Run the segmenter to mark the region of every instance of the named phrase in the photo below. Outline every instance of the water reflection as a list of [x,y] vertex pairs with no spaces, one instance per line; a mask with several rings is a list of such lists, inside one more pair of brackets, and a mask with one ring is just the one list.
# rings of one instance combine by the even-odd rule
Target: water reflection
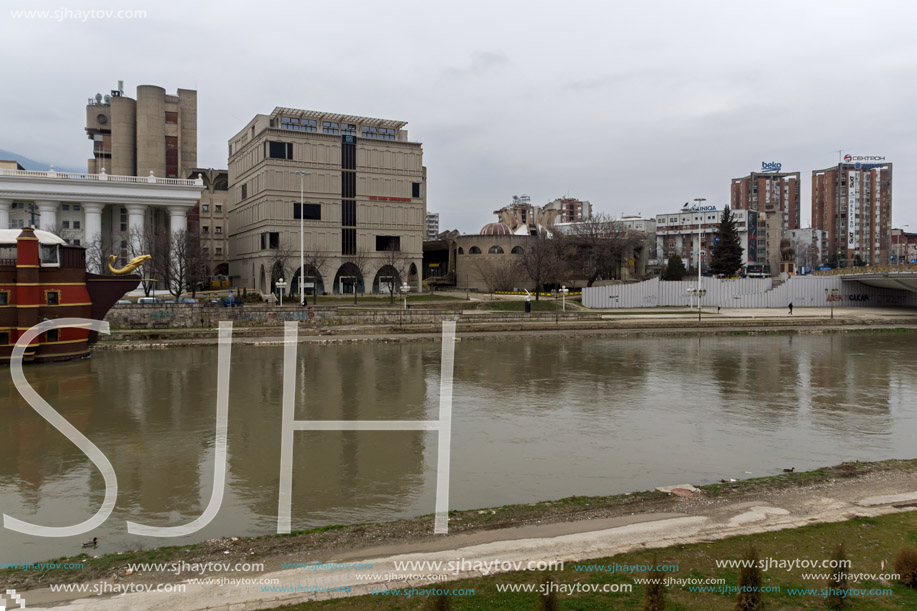
[[[582,494],[609,494],[686,481],[697,483],[778,472],[782,467],[810,468],[852,459],[869,460],[914,456],[917,355],[913,334],[828,336],[634,339],[509,338],[456,344],[451,507],[470,508]],[[98,353],[92,360],[27,368],[32,385],[110,458],[119,479],[118,505],[110,520],[98,532],[104,552],[164,543],[127,536],[124,520],[160,526],[183,524],[198,516],[210,498],[213,471],[217,348],[199,347],[157,352]],[[433,512],[437,436],[424,432],[313,431],[294,434],[293,527],[387,519]],[[424,420],[438,417],[440,345],[434,342],[401,344],[301,345],[297,362],[297,420]],[[282,388],[282,348],[236,347],[233,351],[230,391],[228,478],[223,508],[215,521],[191,539],[272,532],[276,528]],[[80,521],[95,513],[105,493],[102,478],[80,452],[25,404],[5,375],[0,383],[0,507],[6,514],[45,525],[64,525]],[[0,530],[0,562],[44,559],[73,552],[74,542],[24,537]]]

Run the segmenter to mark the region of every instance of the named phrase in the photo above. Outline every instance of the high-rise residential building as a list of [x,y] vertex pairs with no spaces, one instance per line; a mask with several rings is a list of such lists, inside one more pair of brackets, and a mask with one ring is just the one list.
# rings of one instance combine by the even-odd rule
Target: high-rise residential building
[[592,208],[590,202],[567,197],[561,197],[543,206],[545,210],[557,210],[558,214],[556,222],[565,223],[574,223],[589,219],[592,215]]
[[[657,215],[655,226],[656,242],[656,255],[664,263],[673,255],[678,254],[683,260],[686,267],[696,269],[699,249],[704,263],[702,268],[707,269],[712,255],[712,250],[722,213],[716,206],[703,206],[698,209],[685,209],[674,213]],[[732,211],[743,252],[742,258],[743,264],[766,264],[767,260],[764,249],[759,247],[759,220],[761,215],[758,211],[741,209]]]
[[409,140],[405,122],[278,107],[270,115],[258,114],[229,141],[229,199],[230,275],[237,286],[254,288],[264,293],[273,292],[278,279],[284,276],[289,292],[297,296],[300,271],[300,223],[304,224],[305,289],[328,293],[387,292],[401,282],[411,282],[413,290],[420,290],[423,239],[426,225],[426,171],[423,164],[421,143]]
[[205,187],[202,193],[200,202],[188,213],[187,222],[188,231],[196,233],[200,236],[201,260],[206,267],[204,276],[224,276],[228,282],[229,268],[229,228],[228,213],[229,209],[228,170],[216,169],[198,169],[191,170],[188,177],[194,179],[200,176]]
[[892,209],[892,164],[886,162],[884,157],[846,155],[844,161],[835,166],[820,170],[814,170],[812,174],[812,228],[825,230],[828,234],[829,258],[838,259],[841,266],[850,266],[858,264],[881,265],[889,262]]
[[775,162],[762,164],[762,172],[752,172],[748,176],[733,179],[731,185],[731,200],[730,207],[734,210],[756,210],[764,234],[765,250],[767,254],[767,262],[774,274],[778,273],[780,260],[780,242],[786,230],[800,229],[800,172],[780,172],[781,165]]
[[197,167],[197,94],[196,90],[178,89],[176,95],[170,95],[161,87],[149,85],[138,85],[136,99],[124,96],[123,81],[118,81],[118,88],[103,96],[100,92],[89,99],[86,108],[86,131],[89,139],[93,141],[93,157],[88,162],[88,173],[93,174],[106,173],[110,175],[147,177],[152,172],[155,177],[176,178],[187,176],[191,169]]
[[426,213],[426,227],[425,240],[436,240],[439,234],[439,213]]

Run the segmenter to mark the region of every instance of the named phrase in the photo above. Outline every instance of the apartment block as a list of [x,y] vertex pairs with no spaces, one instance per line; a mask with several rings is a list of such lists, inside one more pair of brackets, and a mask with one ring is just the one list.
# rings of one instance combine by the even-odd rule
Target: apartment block
[[881,265],[889,262],[892,210],[892,164],[885,162],[884,157],[847,155],[844,161],[833,167],[812,171],[812,227],[827,231],[830,254],[839,260],[841,266],[851,266],[859,263],[867,265]]
[[733,210],[749,210],[756,211],[764,234],[765,249],[768,254],[766,262],[775,273],[779,270],[780,256],[780,241],[786,231],[800,228],[800,172],[787,173],[779,172],[781,165],[775,162],[768,163],[762,162],[762,172],[752,172],[748,176],[732,179],[730,205]]

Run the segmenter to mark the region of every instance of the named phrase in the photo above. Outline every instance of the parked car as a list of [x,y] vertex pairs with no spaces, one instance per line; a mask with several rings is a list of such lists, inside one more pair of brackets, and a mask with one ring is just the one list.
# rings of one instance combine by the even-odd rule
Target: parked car
[[123,300],[119,300],[115,303],[118,305],[130,305],[134,302],[132,302],[128,300],[122,299]]
[[207,307],[219,307],[223,306],[223,300],[218,298],[213,298],[205,302],[204,306]]
[[154,297],[142,297],[137,300],[138,304],[146,305],[151,304],[159,304],[163,301]]
[[195,304],[199,303],[199,300],[195,298],[185,297],[180,300],[180,303],[187,304]]

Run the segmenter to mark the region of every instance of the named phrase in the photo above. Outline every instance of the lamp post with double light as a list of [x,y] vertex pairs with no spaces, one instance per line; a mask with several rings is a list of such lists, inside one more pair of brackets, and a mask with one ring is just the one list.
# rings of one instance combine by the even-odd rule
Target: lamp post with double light
[[701,252],[702,230],[703,217],[701,209],[702,203],[706,201],[706,198],[695,198],[693,202],[696,202],[693,208],[690,207],[690,204],[686,203],[684,207],[693,210],[698,216],[698,241],[697,245],[698,269],[698,283],[697,290],[692,292],[698,295],[698,307],[699,313],[701,308],[700,294],[699,293],[702,289],[702,257]]
[[839,299],[838,295],[839,291],[837,288],[825,288],[826,299],[830,304],[830,309],[831,313],[830,316],[833,321],[834,318],[834,303]]
[[560,291],[562,295],[562,310],[565,314],[565,300],[566,294],[570,291],[564,286],[562,286],[560,290]]
[[282,277],[274,284],[279,292],[280,296],[280,307],[283,308],[283,298],[284,290],[286,287],[286,283]]
[[303,201],[304,185],[303,183],[305,175],[310,175],[310,172],[300,171],[294,173],[300,177],[300,198],[299,205],[300,227],[300,247],[299,286],[300,305],[303,306],[305,304],[304,281],[304,205]]

